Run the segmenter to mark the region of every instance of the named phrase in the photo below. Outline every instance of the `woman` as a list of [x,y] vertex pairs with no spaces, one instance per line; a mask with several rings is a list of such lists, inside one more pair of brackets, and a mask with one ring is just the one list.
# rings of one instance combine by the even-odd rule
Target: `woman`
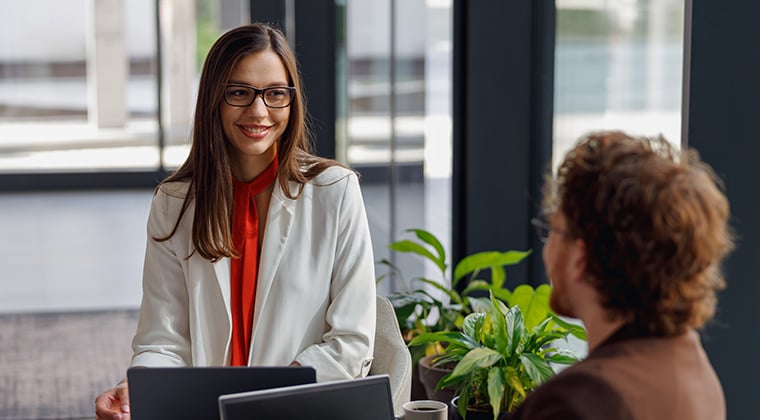
[[[307,365],[316,368],[318,382],[366,376],[371,360],[375,327],[375,293],[373,257],[367,221],[356,174],[333,161],[310,155],[305,103],[295,56],[281,32],[263,24],[252,24],[228,31],[212,46],[201,74],[190,155],[182,166],[158,186],[150,211],[140,319],[133,343],[132,366]],[[128,394],[125,380],[96,399],[97,418],[128,419]]]

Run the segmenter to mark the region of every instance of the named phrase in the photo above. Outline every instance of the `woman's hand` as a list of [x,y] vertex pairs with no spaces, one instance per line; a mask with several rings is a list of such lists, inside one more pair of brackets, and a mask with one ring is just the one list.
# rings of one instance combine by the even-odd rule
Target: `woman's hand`
[[106,391],[97,397],[95,401],[95,408],[96,420],[129,420],[130,418],[128,386],[126,378],[114,387]]

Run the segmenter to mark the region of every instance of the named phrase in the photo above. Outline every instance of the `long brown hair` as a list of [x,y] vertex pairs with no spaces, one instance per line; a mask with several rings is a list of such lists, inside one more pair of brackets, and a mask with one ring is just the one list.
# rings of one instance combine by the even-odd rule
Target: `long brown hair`
[[287,127],[278,141],[278,178],[282,189],[288,198],[295,199],[300,196],[302,188],[291,191],[289,181],[294,181],[301,185],[311,180],[328,167],[341,164],[335,161],[317,157],[312,154],[311,133],[307,121],[306,101],[303,94],[302,81],[295,56],[283,34],[277,29],[263,23],[254,23],[232,29],[221,36],[210,49],[201,74],[193,126],[192,143],[188,158],[177,170],[160,184],[177,181],[189,182],[189,188],[180,213],[170,234],[153,240],[166,241],[174,235],[185,212],[194,200],[195,212],[192,230],[192,239],[195,250],[204,258],[214,262],[223,257],[235,257],[239,255],[233,246],[230,221],[233,204],[233,191],[229,153],[233,150],[224,135],[221,122],[220,111],[224,98],[224,88],[235,65],[245,56],[265,50],[271,50],[279,56],[288,74],[289,84],[295,88],[295,96],[290,106],[290,115]]

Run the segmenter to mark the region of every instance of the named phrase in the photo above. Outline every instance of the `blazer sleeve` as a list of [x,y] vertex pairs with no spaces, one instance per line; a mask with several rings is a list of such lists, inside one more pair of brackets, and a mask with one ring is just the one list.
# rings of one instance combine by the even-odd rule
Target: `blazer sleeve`
[[337,203],[336,237],[334,253],[334,263],[331,270],[330,302],[326,312],[327,331],[323,334],[323,342],[308,346],[294,359],[301,364],[316,367],[318,381],[339,380],[367,376],[371,362],[374,344],[376,313],[375,304],[376,294],[374,260],[367,218],[357,177],[353,172],[337,184],[343,186],[343,193]]
[[191,364],[191,356],[188,314],[188,296],[181,262],[184,256],[178,255],[172,244],[172,240],[159,241],[153,238],[165,237],[172,229],[177,216],[170,206],[172,200],[177,201],[182,200],[170,196],[159,190],[153,198],[147,226],[147,240],[143,274],[143,294],[138,325],[132,344],[133,351],[132,366],[182,366]]

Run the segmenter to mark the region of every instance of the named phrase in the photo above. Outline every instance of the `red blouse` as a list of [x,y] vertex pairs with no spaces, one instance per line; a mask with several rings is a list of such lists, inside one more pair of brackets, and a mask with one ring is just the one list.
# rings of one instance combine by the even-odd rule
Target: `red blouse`
[[270,187],[276,179],[278,165],[276,156],[273,161],[262,173],[249,183],[239,181],[233,177],[234,201],[232,216],[232,234],[234,247],[240,254],[240,258],[231,258],[231,305],[232,327],[231,353],[230,366],[247,366],[251,340],[253,313],[259,264],[258,238],[259,234],[259,218],[255,200],[256,196]]

